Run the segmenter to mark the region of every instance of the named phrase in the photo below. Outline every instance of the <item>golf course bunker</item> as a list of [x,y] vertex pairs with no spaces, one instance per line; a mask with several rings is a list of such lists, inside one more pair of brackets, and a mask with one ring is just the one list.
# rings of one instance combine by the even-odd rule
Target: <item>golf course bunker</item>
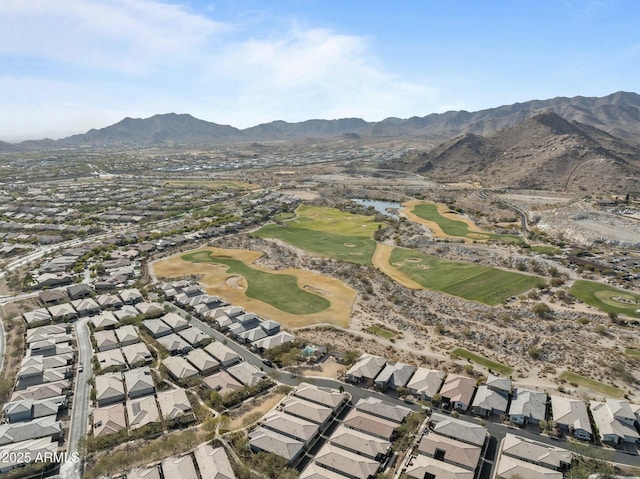
[[354,248],[358,246],[357,245],[353,243],[343,243],[343,246],[350,248]]
[[225,281],[225,283],[230,287],[236,289],[246,289],[246,282],[242,276],[238,275],[230,275]]
[[419,267],[418,268],[422,269],[423,270],[428,270],[432,268],[429,265],[425,264],[421,264],[417,266]]
[[410,257],[405,259],[406,262],[415,263],[421,263],[423,259],[414,257]]
[[304,284],[303,289],[308,290],[316,294],[323,296],[327,296],[328,292],[324,290],[311,285],[305,285]]
[[206,247],[186,254],[182,253],[154,262],[150,266],[157,277],[162,280],[181,279],[189,275],[197,274],[200,278],[200,283],[208,294],[215,295],[234,305],[241,306],[246,310],[281,323],[286,327],[293,328],[323,323],[331,323],[344,327],[348,326],[352,308],[356,298],[356,292],[339,280],[317,273],[296,269],[273,270],[254,263],[263,255],[263,252]]

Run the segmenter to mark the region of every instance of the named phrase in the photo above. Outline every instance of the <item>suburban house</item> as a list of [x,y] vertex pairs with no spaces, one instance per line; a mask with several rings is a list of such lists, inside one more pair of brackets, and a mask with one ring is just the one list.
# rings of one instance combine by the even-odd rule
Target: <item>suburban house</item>
[[513,424],[523,425],[529,423],[538,423],[546,418],[546,414],[548,398],[546,393],[520,388],[516,388],[513,393],[509,409],[509,419]]
[[119,321],[114,314],[110,311],[103,311],[100,315],[94,316],[91,321],[95,329],[112,329],[118,325]]
[[155,465],[157,466],[147,467],[135,468],[127,472],[126,479],[161,479],[160,471],[159,466]]
[[118,348],[118,341],[116,336],[113,330],[102,330],[94,333],[94,338],[96,345],[97,351],[106,351]]
[[52,320],[52,316],[46,308],[39,308],[32,311],[26,312],[22,314],[22,316],[28,328],[43,324],[49,324]]
[[78,314],[70,303],[64,303],[62,304],[54,305],[49,307],[49,311],[53,320],[57,322],[64,322],[76,320],[78,318]]
[[31,386],[21,391],[17,390],[12,394],[10,401],[14,401],[28,399],[38,400],[64,395],[70,388],[70,381],[66,379],[52,383],[48,383]]
[[533,440],[507,433],[502,442],[497,461],[496,478],[507,479],[514,477],[550,479],[562,479],[572,462],[572,455],[568,450],[552,446]]
[[475,390],[475,380],[468,377],[456,374],[449,374],[446,379],[440,391],[440,395],[444,404],[449,404],[452,409],[457,409],[465,411],[470,407]]
[[73,300],[90,297],[93,293],[93,290],[90,285],[83,283],[79,283],[77,284],[71,285],[66,288],[67,293],[70,299]]
[[185,354],[191,350],[192,348],[187,342],[175,333],[171,333],[171,334],[157,338],[158,343],[162,345],[171,355]]
[[330,443],[324,445],[316,455],[314,460],[314,464],[328,470],[342,475],[350,479],[373,479],[376,475],[382,465],[375,460],[364,457],[347,450],[337,447]]
[[195,449],[193,454],[201,474],[201,479],[236,479],[228,458],[223,447],[214,448],[209,444],[202,444]]
[[213,341],[203,349],[212,356],[225,368],[230,366],[241,361],[240,355],[227,346],[221,342],[217,341]]
[[[140,302],[135,304],[135,309],[140,313],[138,314],[143,314],[149,316],[159,316],[164,313],[164,309],[161,304],[154,302]],[[130,304],[125,306],[131,306]]]
[[179,356],[171,356],[162,360],[162,364],[166,367],[169,373],[174,379],[178,380],[190,378],[198,375],[198,370],[185,359]]
[[93,409],[93,426],[94,436],[96,438],[110,434],[116,433],[121,430],[126,428],[125,411],[125,407],[121,404],[114,404],[110,406],[102,407]]
[[203,379],[204,383],[211,389],[218,392],[220,396],[243,388],[243,385],[225,371],[221,371]]
[[117,295],[113,294],[102,294],[97,297],[96,301],[100,306],[103,310],[112,309],[119,309],[123,306],[123,302]]
[[421,454],[412,460],[406,470],[406,476],[417,479],[433,478],[470,479],[474,479],[474,472],[470,471],[444,461],[436,460],[434,458]]
[[365,353],[358,360],[347,372],[346,375],[347,381],[356,384],[364,383],[366,387],[374,385],[374,380],[382,370],[386,364],[386,359],[381,357],[372,355]]
[[411,413],[410,409],[402,406],[392,405],[374,397],[360,398],[355,405],[355,409],[380,418],[394,422],[399,424],[403,422],[407,416]]
[[2,410],[5,418],[9,423],[28,421],[42,417],[52,415],[56,416],[60,408],[66,406],[67,402],[66,396],[62,395],[50,398],[35,400],[31,399],[27,399],[9,402],[4,405]]
[[252,345],[253,349],[257,351],[262,352],[282,345],[291,342],[295,340],[295,336],[287,331],[281,331],[272,336],[268,336],[262,339],[255,341]]
[[114,330],[120,346],[125,346],[137,343],[140,339],[136,327],[132,325],[125,325],[121,327]]
[[579,439],[587,440],[589,441],[593,439],[593,435],[588,412],[587,407],[583,401],[574,399],[551,395],[552,418],[560,429]]
[[332,417],[332,409],[294,396],[288,396],[283,400],[277,409],[289,415],[315,423],[322,430],[326,426],[327,426]]
[[304,446],[303,442],[269,429],[262,427],[258,427],[249,433],[249,446],[253,452],[259,452],[263,451],[275,454],[287,460],[289,465],[295,464],[301,456],[304,451]]
[[161,421],[156,401],[154,395],[148,396],[133,400],[127,400],[126,406],[129,428],[133,430],[140,428],[152,423],[160,423]]
[[193,365],[201,375],[208,375],[220,369],[220,363],[214,358],[202,349],[194,349],[188,353],[185,357],[187,361]]
[[272,411],[264,417],[261,425],[265,428],[299,441],[303,443],[305,447],[315,440],[320,431],[318,425],[310,421],[286,414],[280,411]]
[[89,298],[83,298],[71,301],[72,305],[80,317],[91,316],[100,313],[101,309],[100,305],[92,298],[88,297]]
[[120,349],[112,349],[105,351],[96,353],[95,357],[99,365],[101,371],[111,368],[111,370],[117,370],[119,371],[127,368],[125,359]]
[[68,297],[63,290],[54,289],[52,290],[46,290],[38,292],[38,297],[41,303],[45,306],[58,304],[63,303],[68,301]]
[[138,310],[132,306],[126,305],[119,310],[114,311],[113,314],[119,321],[121,321],[128,318],[132,318],[137,316],[140,314]]
[[375,387],[383,391],[389,388],[396,390],[400,387],[405,387],[409,380],[416,370],[415,366],[414,366],[399,362],[394,364],[387,363],[385,366],[375,379],[374,383]]
[[134,288],[126,289],[119,292],[119,295],[123,303],[129,305],[134,305],[142,302],[143,298],[142,294],[138,290]]
[[148,330],[155,339],[172,334],[171,327],[164,322],[159,319],[147,319],[142,322],[144,327]]
[[50,415],[29,421],[5,424],[0,424],[0,446],[2,446],[23,441],[48,437],[56,441],[62,437],[62,426],[60,421],[56,420],[56,416]]
[[154,383],[148,365],[140,368],[135,369],[124,372],[123,375],[124,380],[127,390],[128,397],[132,399],[154,393],[155,389]]
[[260,327],[266,332],[268,336],[272,336],[280,332],[281,325],[277,322],[272,320],[265,320],[260,323]]
[[334,389],[322,387],[304,382],[301,382],[293,392],[293,395],[311,402],[329,407],[336,413],[347,401],[347,394],[338,392]]
[[165,478],[198,479],[198,477],[192,457],[189,453],[185,455],[167,458],[162,461],[161,466]]
[[177,334],[181,337],[190,345],[195,348],[200,346],[204,343],[211,340],[210,336],[209,336],[197,328],[191,326],[179,331]]
[[125,398],[124,385],[122,379],[121,373],[109,373],[101,375],[95,376],[96,403],[99,407],[118,402],[123,402]]
[[634,444],[640,442],[640,436],[634,425],[635,419],[635,415],[630,406],[629,402],[625,400],[609,399],[604,402],[594,401],[590,401],[590,408],[602,442],[617,445],[625,442]]
[[51,436],[37,439],[28,440],[12,443],[4,446],[0,446],[0,457],[7,458],[0,463],[0,474],[7,472],[24,465],[29,462],[26,458],[43,457],[51,457],[58,452],[58,440],[51,440]]
[[266,374],[255,366],[245,362],[242,362],[228,368],[227,372],[245,386],[253,386],[257,384],[261,381],[266,378]]
[[165,391],[157,392],[157,398],[163,418],[167,422],[174,421],[182,423],[194,421],[195,417],[191,408],[190,402],[184,389],[178,388]]
[[406,386],[408,393],[421,400],[431,401],[435,395],[439,392],[446,377],[446,373],[442,371],[430,370],[419,366]]
[[429,423],[429,429],[439,435],[483,448],[487,444],[489,436],[488,429],[480,425],[453,418],[449,416],[438,413],[432,413]]
[[184,318],[173,312],[170,312],[159,318],[164,322],[175,332],[180,331],[189,327],[189,322]]
[[396,430],[399,426],[399,424],[379,417],[373,416],[362,411],[352,409],[342,422],[345,427],[359,431],[387,441],[391,441],[394,439]]
[[426,456],[433,460],[424,462],[425,465],[435,461],[443,462],[459,468],[463,470],[472,472],[474,476],[479,472],[480,461],[482,454],[482,447],[477,445],[465,443],[461,441],[440,435],[434,432],[423,435],[418,446],[418,450],[420,454]]
[[361,432],[344,426],[340,425],[332,435],[329,441],[335,446],[345,449],[354,453],[374,460],[384,464],[391,452],[391,442]]
[[492,415],[496,415],[498,416],[506,414],[508,407],[508,396],[503,393],[490,388],[487,384],[481,384],[477,389],[472,404],[471,409],[473,413],[484,417],[488,417]]
[[121,348],[123,354],[128,364],[129,368],[134,368],[149,364],[153,361],[153,358],[145,343],[140,342],[128,345]]

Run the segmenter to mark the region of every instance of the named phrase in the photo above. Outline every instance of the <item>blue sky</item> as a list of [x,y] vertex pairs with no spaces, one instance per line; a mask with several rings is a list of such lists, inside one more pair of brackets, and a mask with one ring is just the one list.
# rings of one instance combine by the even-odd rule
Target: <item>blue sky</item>
[[404,118],[460,109],[471,111],[517,102],[561,96],[602,96],[618,91],[637,91],[640,78],[640,2],[596,0],[478,1],[277,0],[0,0],[0,140],[11,141],[48,137],[57,138],[112,124],[127,116],[142,118],[158,113],[188,113],[205,120],[243,128],[274,120],[297,121],[313,118],[360,117],[373,122],[392,116]]

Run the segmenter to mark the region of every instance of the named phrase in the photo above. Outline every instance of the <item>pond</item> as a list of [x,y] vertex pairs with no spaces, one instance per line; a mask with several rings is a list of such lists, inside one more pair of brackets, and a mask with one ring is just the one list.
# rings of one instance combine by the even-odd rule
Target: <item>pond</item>
[[350,200],[367,207],[372,206],[377,212],[395,219],[399,219],[397,212],[401,207],[401,204],[397,202],[377,200],[363,199],[352,199]]

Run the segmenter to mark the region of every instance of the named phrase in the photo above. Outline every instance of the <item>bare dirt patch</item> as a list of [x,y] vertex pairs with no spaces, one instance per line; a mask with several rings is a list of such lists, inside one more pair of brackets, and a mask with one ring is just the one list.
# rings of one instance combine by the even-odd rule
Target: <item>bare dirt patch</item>
[[212,252],[214,256],[225,255],[229,258],[241,261],[256,269],[273,274],[287,274],[296,276],[300,287],[310,286],[324,292],[324,297],[330,301],[330,307],[317,313],[298,315],[285,312],[265,302],[246,296],[246,279],[240,276],[240,280],[228,282],[229,276],[226,266],[212,263],[196,263],[181,259],[185,252],[154,262],[150,266],[157,278],[181,278],[194,274],[199,276],[199,281],[208,293],[219,296],[231,303],[242,307],[257,314],[280,322],[287,327],[294,328],[323,323],[334,324],[344,327],[348,326],[352,310],[356,297],[356,292],[341,281],[322,274],[300,269],[283,269],[278,271],[263,267],[254,263],[264,254],[258,251],[227,249],[207,247],[200,249]]
[[266,395],[246,401],[240,408],[233,410],[230,414],[229,430],[235,430],[248,426],[259,420],[279,403],[283,399],[284,395],[273,391]]

